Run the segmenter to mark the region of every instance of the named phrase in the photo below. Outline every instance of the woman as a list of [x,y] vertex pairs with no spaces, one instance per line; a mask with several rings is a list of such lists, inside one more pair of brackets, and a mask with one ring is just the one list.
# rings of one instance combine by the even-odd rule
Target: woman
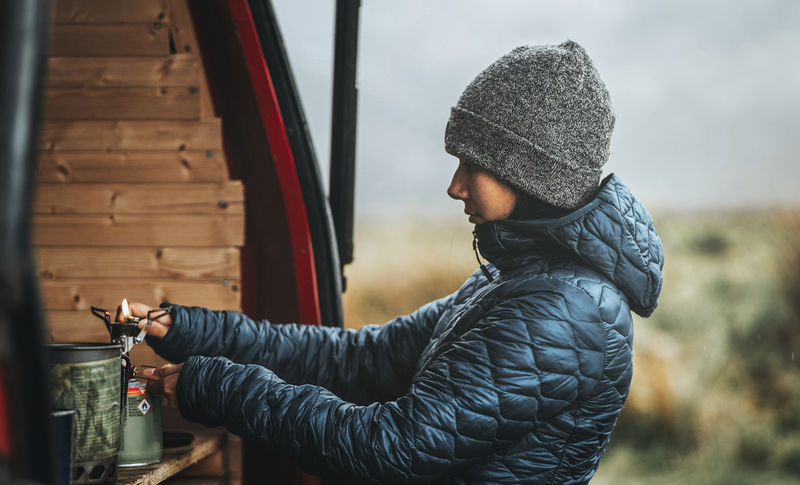
[[[632,310],[645,317],[655,309],[661,285],[662,249],[648,213],[614,174],[600,182],[602,164],[606,163],[614,120],[608,93],[585,51],[572,40],[556,46],[519,47],[492,64],[469,85],[451,112],[445,135],[446,151],[461,159],[447,193],[464,203],[480,252],[487,260],[456,292],[386,324],[350,331],[324,327],[256,323],[239,313],[173,306],[172,314],[153,326],[147,341],[163,356],[182,365],[165,366],[154,373],[150,387],[165,394],[187,419],[213,426],[222,425],[240,435],[261,440],[290,455],[307,471],[342,483],[585,483],[592,477],[628,393],[632,370]],[[133,305],[135,314],[144,315],[148,306]]]

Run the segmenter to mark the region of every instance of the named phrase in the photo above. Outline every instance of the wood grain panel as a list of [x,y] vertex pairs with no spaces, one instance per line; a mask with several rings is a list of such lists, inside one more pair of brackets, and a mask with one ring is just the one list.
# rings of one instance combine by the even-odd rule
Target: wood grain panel
[[186,0],[170,0],[167,7],[168,11],[168,15],[171,20],[171,32],[174,38],[176,50],[180,53],[193,53],[199,56],[199,48],[190,11]]
[[198,86],[203,75],[200,59],[196,56],[185,54],[178,54],[164,57],[49,57],[48,62],[48,70],[46,78],[46,85],[52,87],[99,87]]
[[242,184],[237,181],[221,184],[183,184],[179,183],[145,184],[41,184],[37,187],[33,212],[37,214],[216,214],[222,213],[244,214],[244,196]]
[[[172,20],[171,27],[171,32],[177,52],[182,53],[193,53],[199,56],[199,44],[194,27],[187,0],[170,0],[168,7],[169,16]],[[201,119],[205,119],[212,118],[216,116],[207,81],[206,76],[200,76],[201,112]]]
[[215,309],[238,309],[240,305],[240,284],[239,280],[208,281],[161,280],[154,279],[121,277],[117,278],[91,278],[60,280],[40,280],[44,307],[48,310],[89,310],[92,305],[110,310],[116,308],[124,298],[152,305],[156,305],[164,301],[179,302],[183,305],[192,306],[200,305]]
[[90,151],[94,150],[107,151],[142,150],[158,151],[171,150],[221,150],[222,137],[219,120],[211,120],[202,122],[182,121],[51,121],[43,123],[40,135],[42,149],[46,151]]
[[200,99],[198,87],[102,87],[100,88],[50,88],[45,90],[43,118],[53,120],[109,120],[113,119],[130,120],[191,120],[200,118]]
[[63,23],[51,25],[50,36],[49,55],[57,57],[88,57],[111,56],[164,56],[170,54],[169,45],[169,28],[161,22],[149,23],[107,24],[73,24]]
[[227,180],[228,174],[222,150],[176,151],[167,152],[69,152],[41,153],[37,164],[37,182],[102,182],[106,183],[123,182],[220,182]]
[[109,342],[110,338],[109,334],[102,321],[92,315],[90,311],[57,311],[51,310],[45,312],[45,319],[47,323],[47,329],[50,340],[58,342]]
[[84,278],[109,278],[124,275],[128,277],[200,279],[205,280],[240,279],[240,250],[234,247],[227,248],[135,247],[80,247],[74,248],[52,247],[41,247],[37,249],[38,267],[40,277],[45,279]]
[[167,14],[166,0],[53,0],[52,5],[53,16],[52,21],[62,23],[120,23],[165,21]]
[[106,216],[84,215],[41,215],[33,217],[33,241],[37,246],[99,246],[103,247],[124,246],[169,246],[214,247],[242,246],[244,233],[244,216],[233,214],[223,215],[118,215]]

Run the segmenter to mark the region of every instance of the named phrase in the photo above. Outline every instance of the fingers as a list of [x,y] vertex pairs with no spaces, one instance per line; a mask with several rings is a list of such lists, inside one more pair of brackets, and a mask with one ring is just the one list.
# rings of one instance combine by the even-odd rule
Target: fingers
[[167,364],[161,367],[151,368],[146,368],[142,371],[142,375],[148,378],[156,378],[160,377],[162,378],[172,374],[178,373],[182,370],[183,364]]
[[[138,324],[138,329],[144,329],[147,322],[146,317],[151,310],[156,310],[158,314],[164,313],[160,309],[138,302],[129,302],[128,306],[131,315],[142,319]],[[172,323],[171,316],[168,314],[162,316],[154,321],[148,331],[148,335],[154,336],[162,339],[167,333]],[[123,320],[121,305],[116,310],[115,321],[119,322]]]
[[[149,310],[158,310],[158,308],[138,302],[128,302],[129,310],[131,315],[142,318],[146,318]],[[115,321],[121,321],[122,313],[122,308],[119,304],[116,309]],[[168,315],[160,318],[159,321],[163,321],[167,319]]]
[[[168,328],[162,324],[157,321],[154,321],[148,330],[148,335],[154,336],[162,339],[166,335]],[[144,329],[146,325],[147,321],[141,321],[137,324],[139,329]]]
[[137,302],[129,302],[129,307],[132,315],[139,317],[146,317],[148,311],[154,308],[152,306]]
[[[158,322],[162,324],[167,326],[171,325],[172,321],[170,314],[167,311],[165,315],[165,310],[157,307],[152,307],[139,303],[135,303],[131,305],[131,310],[135,316],[146,318],[148,314],[152,309],[156,311],[152,314],[155,316],[161,315],[153,321]],[[136,305],[136,310],[133,309],[133,305]]]
[[173,380],[177,381],[178,376],[182,370],[183,364],[168,364],[158,368],[145,368],[140,375],[146,379],[155,381],[158,380]]
[[[129,302],[129,311],[132,316],[141,317],[146,317],[148,309],[149,310],[153,308],[148,305],[142,303],[134,302]],[[118,305],[116,309],[115,317],[115,321],[119,322],[122,321],[122,306]]]
[[161,377],[166,377],[170,375],[180,373],[184,364],[168,364],[156,369],[157,374]]
[[153,380],[149,380],[146,385],[146,392],[151,395],[155,396],[159,395],[163,395],[165,398],[168,406],[176,408],[178,407],[178,399],[174,392],[169,392],[166,388],[165,390],[164,381],[155,379]]
[[150,394],[164,394],[163,382],[160,377],[154,373],[159,369],[146,369],[142,372],[142,376],[147,379],[146,392]]
[[176,394],[177,383],[180,371],[182,370],[183,364],[170,364],[157,368],[147,368],[143,370],[142,377],[147,379],[146,389],[148,393],[161,395],[165,396],[168,406],[174,407],[178,407],[178,400]]

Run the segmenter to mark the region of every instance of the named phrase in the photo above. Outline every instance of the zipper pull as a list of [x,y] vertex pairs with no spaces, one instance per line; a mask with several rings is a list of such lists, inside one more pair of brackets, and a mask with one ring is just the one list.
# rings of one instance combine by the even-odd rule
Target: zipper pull
[[476,258],[478,262],[483,273],[489,282],[492,282],[494,278],[491,273],[486,266],[482,263],[478,252],[477,245],[477,236],[474,230],[473,232],[473,251],[475,252]]

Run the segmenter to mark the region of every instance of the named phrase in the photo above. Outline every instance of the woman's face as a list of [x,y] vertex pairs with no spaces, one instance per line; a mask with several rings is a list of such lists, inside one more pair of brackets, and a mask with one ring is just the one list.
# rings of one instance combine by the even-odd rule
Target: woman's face
[[447,192],[451,198],[464,201],[464,212],[469,215],[469,222],[478,224],[507,218],[514,210],[516,202],[516,196],[514,190],[504,183],[499,181],[488,172],[475,166],[460,161]]

